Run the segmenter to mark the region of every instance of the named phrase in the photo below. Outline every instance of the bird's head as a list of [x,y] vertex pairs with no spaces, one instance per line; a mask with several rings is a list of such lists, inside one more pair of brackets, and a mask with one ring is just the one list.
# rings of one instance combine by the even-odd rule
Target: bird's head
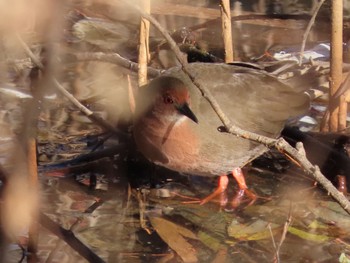
[[186,117],[197,123],[198,123],[198,119],[192,111],[190,107],[191,103],[190,93],[188,89],[184,83],[180,79],[173,77],[163,76],[165,77],[160,77],[150,82],[150,83],[147,87],[141,88],[142,90],[139,95],[138,101],[144,111],[156,115],[160,119],[171,121],[183,120],[183,117]]

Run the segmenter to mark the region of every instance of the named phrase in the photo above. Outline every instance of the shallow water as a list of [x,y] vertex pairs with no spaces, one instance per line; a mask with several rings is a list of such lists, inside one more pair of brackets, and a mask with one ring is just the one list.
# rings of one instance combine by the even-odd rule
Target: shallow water
[[[75,243],[77,237],[84,245],[73,248],[52,233],[53,227],[41,225],[39,230],[38,255],[40,262],[87,262],[76,250],[88,249],[105,262],[337,262],[350,253],[349,241],[350,218],[334,201],[297,167],[284,161],[282,172],[278,173],[250,166],[245,169],[248,186],[260,197],[254,204],[248,205],[250,200],[244,199],[239,208],[232,208],[230,202],[222,208],[217,201],[202,205],[189,203],[204,197],[215,188],[216,179],[182,175],[149,164],[133,151],[133,144],[120,138],[110,138],[99,148],[98,152],[115,147],[113,152],[78,163],[74,167],[52,165],[89,153],[97,141],[96,136],[103,131],[57,93],[56,98],[42,101],[37,135],[40,191],[40,211],[59,226],[72,232],[67,234],[69,240]],[[99,62],[66,62],[61,65],[62,73],[59,81],[81,101],[112,124],[127,130],[131,112],[127,92],[128,84],[127,75],[130,74],[132,86],[136,87],[136,75],[115,65]],[[118,19],[114,23],[91,19],[87,24],[97,28],[104,26],[109,30],[98,32],[109,36],[104,39],[83,39],[69,44],[69,52],[92,51],[117,51],[134,60],[137,48],[134,32],[138,26],[136,22],[124,20],[120,10],[105,10],[110,6],[102,4],[95,6],[77,6],[85,11],[107,14]],[[303,27],[297,22],[286,29],[248,23],[238,24],[235,37],[241,44],[236,50],[240,58],[256,58],[272,47],[286,48],[300,43]],[[0,161],[4,168],[11,170],[18,164],[13,158],[20,146],[14,135],[20,128],[28,99],[25,95],[20,98],[1,92]],[[206,27],[195,31],[196,39],[214,55],[223,56],[218,23],[211,23]],[[191,18],[181,19],[177,16],[157,15],[158,19],[171,31],[183,26],[194,27],[204,22],[203,18]],[[12,71],[2,82],[1,87],[11,88],[29,93],[25,71],[21,79]],[[10,245],[8,262],[18,262],[23,252],[15,245]],[[232,200],[238,190],[234,180],[230,179],[230,187],[227,193],[228,200]],[[325,40],[325,30],[319,31],[315,26],[311,41]],[[22,244],[26,246],[28,230],[24,229]],[[158,42],[159,34],[152,32],[152,42]],[[298,4],[294,9],[311,5],[294,2]],[[286,1],[284,9],[290,11]]]

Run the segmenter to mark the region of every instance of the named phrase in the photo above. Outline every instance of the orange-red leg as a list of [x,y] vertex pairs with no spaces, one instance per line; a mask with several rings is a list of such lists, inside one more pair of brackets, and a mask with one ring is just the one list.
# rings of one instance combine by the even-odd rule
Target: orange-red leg
[[[257,197],[254,193],[249,190],[246,184],[243,172],[241,168],[237,167],[232,170],[232,174],[239,186],[239,190],[232,200],[230,205],[234,208],[238,207],[240,204],[245,194],[251,200],[248,205],[252,204],[256,201]],[[208,196],[201,200],[187,201],[184,203],[198,203],[202,205],[206,203],[219,196],[220,196],[220,206],[225,207],[228,201],[227,196],[226,190],[228,185],[229,180],[227,175],[221,175],[219,179],[217,188]]]
[[229,181],[227,175],[223,175],[219,177],[219,180],[218,185],[214,192],[202,200],[201,199],[200,205],[202,205],[208,202],[214,198],[220,195],[221,196],[220,200],[220,204],[221,206],[225,206],[227,202],[226,194],[225,194],[227,187]]
[[[239,188],[239,190],[233,199],[231,203],[232,207],[238,207],[244,195],[247,195],[251,200],[249,204],[250,205],[254,203],[257,198],[255,194],[249,190],[246,184],[243,172],[241,168],[237,167],[232,170],[232,174],[236,181],[237,181]],[[220,179],[219,180],[218,185],[214,192],[202,200],[201,199],[200,205],[202,205],[208,202],[216,197],[220,195],[220,205],[224,207],[227,203],[226,189],[229,181],[227,175],[223,175],[218,178]]]
[[241,200],[245,193],[251,200],[250,203],[247,205],[250,205],[254,203],[257,198],[255,194],[249,190],[246,184],[243,172],[241,168],[239,167],[237,167],[232,170],[232,174],[235,179],[237,182],[240,190],[238,192],[231,202],[233,207],[237,207],[241,202]]

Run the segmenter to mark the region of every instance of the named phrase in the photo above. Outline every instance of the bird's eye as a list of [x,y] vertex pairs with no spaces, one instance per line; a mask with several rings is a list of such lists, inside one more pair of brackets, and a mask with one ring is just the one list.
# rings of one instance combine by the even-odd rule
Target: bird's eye
[[167,94],[164,98],[164,103],[167,104],[173,104],[174,102],[172,98],[168,95]]

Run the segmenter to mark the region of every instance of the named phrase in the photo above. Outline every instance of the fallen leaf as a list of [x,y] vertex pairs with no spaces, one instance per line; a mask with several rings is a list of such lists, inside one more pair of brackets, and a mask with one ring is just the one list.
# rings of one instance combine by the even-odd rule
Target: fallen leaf
[[237,239],[242,240],[259,240],[264,239],[271,238],[271,234],[269,229],[268,226],[270,224],[273,234],[281,228],[277,224],[269,223],[260,219],[259,219],[254,222],[250,224],[240,224],[237,220],[233,220],[228,228],[228,235]]
[[317,242],[324,242],[329,240],[331,238],[329,237],[324,235],[320,235],[311,233],[309,233],[300,229],[298,229],[294,227],[289,226],[288,228],[288,232],[297,236],[303,239],[312,241]]
[[182,260],[186,263],[198,262],[198,257],[197,259],[196,251],[192,245],[183,237],[194,239],[198,239],[194,233],[189,230],[170,221],[160,217],[149,217],[150,221],[152,225],[158,234],[169,246],[171,248],[180,256]]
[[201,242],[209,248],[214,251],[217,252],[223,247],[223,245],[220,241],[219,239],[215,238],[209,234],[203,231],[199,231],[198,233],[198,237]]

